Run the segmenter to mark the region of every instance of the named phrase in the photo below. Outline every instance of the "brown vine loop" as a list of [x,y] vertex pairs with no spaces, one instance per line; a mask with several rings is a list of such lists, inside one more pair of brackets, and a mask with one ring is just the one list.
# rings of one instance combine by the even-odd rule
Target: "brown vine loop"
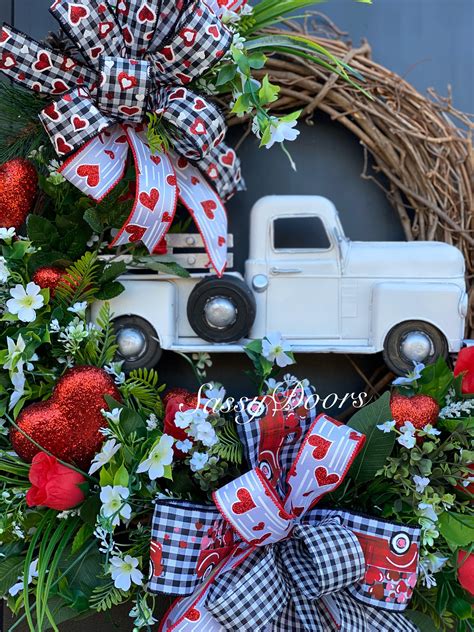
[[[454,108],[450,95],[443,99],[430,89],[425,97],[405,80],[372,60],[370,47],[366,41],[357,49],[341,39],[341,34],[326,18],[322,25],[314,16],[301,25],[288,23],[290,29],[302,32],[324,46],[337,57],[347,62],[365,78],[364,87],[374,96],[373,100],[321,66],[287,54],[270,57],[264,71],[255,73],[259,78],[267,71],[271,81],[281,86],[280,98],[271,106],[276,113],[303,108],[302,118],[311,121],[314,111],[319,109],[351,131],[360,141],[366,156],[363,178],[371,179],[385,189],[389,200],[396,210],[408,240],[441,240],[458,246],[465,254],[470,297],[468,335],[473,336],[474,324],[474,250],[473,157],[472,137],[474,118]],[[388,183],[386,187],[368,171],[368,153],[372,158],[374,174],[382,174]],[[243,119],[230,116],[228,125],[242,124]],[[270,33],[283,33],[271,28]]]

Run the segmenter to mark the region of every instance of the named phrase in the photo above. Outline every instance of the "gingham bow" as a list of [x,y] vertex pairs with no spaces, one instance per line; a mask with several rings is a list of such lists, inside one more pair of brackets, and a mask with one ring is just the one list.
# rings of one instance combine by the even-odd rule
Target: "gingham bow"
[[402,614],[416,582],[419,536],[418,529],[393,524],[344,511],[313,509],[314,504],[340,484],[365,440],[364,436],[324,415],[316,417],[292,406],[286,410],[276,398],[266,397],[261,400],[261,412],[242,410],[239,429],[252,470],[224,486],[214,494],[215,507],[168,500],[158,500],[153,521],[151,557],[152,564],[151,591],[188,595],[178,600],[165,617],[159,630],[172,631],[215,632],[225,630],[250,630],[261,632],[318,631],[339,630],[354,632],[400,632],[417,630]]
[[[239,163],[234,151],[223,143],[226,127],[222,114],[214,105],[190,89],[187,85],[200,76],[227,52],[233,36],[212,10],[201,0],[132,0],[75,1],[56,0],[50,10],[69,37],[81,51],[87,63],[52,51],[9,26],[4,26],[0,38],[0,69],[10,77],[31,89],[59,97],[41,111],[40,118],[59,156],[67,159],[61,168],[61,175],[98,202],[109,193],[123,177],[130,147],[135,161],[137,185],[134,206],[126,223],[115,238],[112,246],[141,240],[151,252],[168,231],[175,213],[178,197],[189,210],[202,235],[211,264],[221,275],[226,265],[227,218],[221,197],[228,198],[242,186]],[[173,139],[173,151],[152,153],[148,144],[145,121],[147,113],[156,113]]]

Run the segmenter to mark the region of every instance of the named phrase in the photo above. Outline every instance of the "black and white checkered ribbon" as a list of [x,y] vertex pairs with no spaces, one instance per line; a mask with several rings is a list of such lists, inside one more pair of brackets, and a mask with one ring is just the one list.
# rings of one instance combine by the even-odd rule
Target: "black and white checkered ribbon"
[[[168,230],[175,211],[178,195],[191,213],[203,237],[211,263],[220,275],[225,269],[227,220],[222,201],[243,187],[238,158],[223,142],[226,130],[224,118],[214,104],[190,89],[189,84],[204,73],[226,53],[232,41],[232,34],[203,0],[75,0],[56,0],[50,10],[68,36],[80,50],[87,63],[53,51],[10,26],[4,26],[0,35],[0,71],[31,90],[57,97],[39,116],[58,155],[67,160],[61,171],[63,176],[95,200],[100,200],[119,182],[124,171],[128,152],[119,147],[123,138],[132,151],[140,181],[131,215],[113,243],[118,244],[142,240],[151,252]],[[148,113],[157,114],[173,139],[174,154],[162,152],[152,156],[144,128]]]
[[239,429],[252,470],[226,485],[214,494],[215,506],[168,500],[157,500],[152,529],[152,569],[149,587],[151,591],[182,595],[163,620],[160,631],[215,632],[226,630],[252,630],[256,632],[325,631],[374,632],[413,632],[417,629],[402,615],[416,582],[420,529],[394,524],[344,511],[313,509],[316,502],[339,485],[364,442],[362,435],[324,415],[314,418],[314,409],[305,411],[299,392],[293,391],[289,398],[284,394],[274,398],[267,396],[243,405],[239,418]]

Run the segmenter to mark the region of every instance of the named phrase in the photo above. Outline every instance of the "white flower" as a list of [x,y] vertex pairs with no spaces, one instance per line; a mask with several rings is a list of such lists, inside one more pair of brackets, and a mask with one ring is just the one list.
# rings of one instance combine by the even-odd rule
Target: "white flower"
[[293,364],[294,360],[286,353],[291,351],[291,346],[288,342],[284,340],[279,332],[274,332],[267,335],[262,341],[262,355],[271,362],[275,362],[280,367],[284,367]]
[[129,616],[135,619],[134,621],[135,629],[140,629],[144,627],[149,627],[154,625],[158,621],[153,616],[153,610],[148,605],[146,601],[146,596],[144,597],[138,597],[136,604],[129,612]]
[[156,429],[158,425],[158,420],[157,416],[153,413],[151,413],[149,417],[146,421],[146,426],[148,431],[150,432]]
[[10,272],[6,264],[5,258],[1,256],[0,257],[0,283],[5,284],[10,276]]
[[414,435],[415,433],[415,428],[411,422],[407,421],[400,429],[401,435],[397,439],[398,443],[408,449],[412,449],[416,443],[416,439]]
[[[27,584],[30,585],[33,579],[38,577],[38,572],[37,567],[38,563],[38,559],[32,561],[29,567]],[[11,596],[15,596],[23,590],[24,586],[24,580],[23,576],[19,576],[19,581],[9,588],[9,593]]]
[[21,334],[19,334],[16,342],[11,338],[7,336],[7,347],[8,351],[6,361],[3,366],[4,369],[9,370],[13,370],[19,366],[21,367],[17,370],[21,370],[23,364],[22,355],[25,350],[26,346],[23,338]]
[[143,579],[143,574],[138,568],[139,560],[129,555],[125,555],[125,557],[115,556],[110,559],[110,572],[116,588],[126,591],[130,589],[132,582],[137,585],[142,585]]
[[209,388],[206,390],[204,392],[205,397],[201,399],[201,403],[205,406],[207,410],[211,410],[214,412],[220,410],[223,404],[226,395],[226,391],[224,387],[219,387],[213,383],[209,383]]
[[83,318],[85,317],[85,313],[88,304],[86,300],[82,302],[77,302],[72,305],[72,306],[67,308],[67,311],[71,312],[78,315]]
[[191,459],[189,464],[192,471],[195,472],[202,470],[208,462],[209,458],[208,454],[198,452],[194,452]]
[[295,128],[297,124],[297,120],[289,121],[285,121],[278,119],[275,117],[271,117],[270,130],[270,139],[265,143],[265,147],[268,149],[272,147],[276,143],[282,143],[286,140],[293,141],[296,139],[300,132]]
[[125,502],[128,498],[130,493],[128,488],[121,486],[111,486],[109,485],[102,488],[100,495],[100,499],[102,503],[102,515],[106,518],[112,518],[112,525],[115,526],[120,523],[120,519],[129,520],[131,516],[131,508],[129,504]]
[[12,298],[8,300],[6,304],[8,309],[11,314],[18,315],[19,320],[23,322],[33,322],[36,317],[36,310],[41,308],[44,304],[44,299],[40,292],[42,288],[33,282],[29,282],[25,289],[22,285],[18,284],[9,291]]
[[428,424],[423,428],[423,432],[428,435],[431,436],[436,436],[441,434],[441,432],[435,428],[430,424]]
[[207,419],[207,413],[200,409],[189,409],[185,411],[178,411],[175,416],[174,422],[176,427],[183,429],[189,428],[192,423],[198,423]]
[[120,450],[122,444],[117,443],[115,439],[110,439],[104,443],[100,452],[96,454],[92,462],[89,470],[89,474],[93,474],[95,472],[99,470],[112,459],[115,454]]
[[191,449],[193,447],[193,443],[188,439],[186,439],[182,441],[177,441],[175,445],[177,449],[183,453],[187,454]]
[[421,378],[421,374],[425,366],[423,363],[418,363],[414,362],[414,367],[413,371],[408,373],[406,377],[400,377],[395,379],[392,383],[394,385],[408,385]]
[[104,370],[110,375],[114,376],[114,380],[117,385],[123,384],[126,378],[125,374],[122,370],[123,361],[115,362],[108,365],[104,366]]
[[61,328],[61,327],[58,320],[57,319],[53,319],[50,323],[50,327],[49,328],[51,333],[56,333],[60,332]]
[[15,372],[11,377],[11,381],[14,387],[14,390],[10,397],[9,408],[10,410],[14,408],[25,392],[25,385],[26,381],[25,376],[23,370]]
[[101,410],[102,415],[109,421],[115,424],[118,424],[120,420],[120,417],[122,409],[118,408],[114,408],[112,411],[108,411],[104,409]]
[[438,522],[438,517],[436,513],[432,504],[424,502],[420,502],[418,505],[418,514],[433,523]]
[[211,447],[217,443],[218,439],[215,431],[211,423],[205,420],[193,420],[190,428],[189,433],[192,437],[198,441],[200,441],[207,447]]
[[163,477],[165,473],[165,466],[171,465],[173,458],[173,448],[174,438],[166,434],[162,434],[159,441],[151,451],[147,459],[146,459],[139,464],[137,471],[139,473],[147,472],[151,480]]
[[10,243],[13,238],[15,235],[15,228],[13,227],[8,228],[4,227],[0,227],[0,240]]
[[375,427],[385,433],[388,433],[392,431],[396,424],[397,423],[393,420],[388,420],[390,421],[387,421],[382,424],[379,424]]
[[415,484],[415,488],[417,493],[423,493],[425,489],[429,484],[430,483],[430,479],[426,477],[423,477],[418,475],[414,475],[412,479]]

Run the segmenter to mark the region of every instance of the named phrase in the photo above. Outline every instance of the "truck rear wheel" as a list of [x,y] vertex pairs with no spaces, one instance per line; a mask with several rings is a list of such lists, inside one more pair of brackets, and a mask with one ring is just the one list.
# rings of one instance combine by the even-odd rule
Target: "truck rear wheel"
[[448,345],[445,337],[437,328],[430,324],[422,321],[406,321],[392,328],[385,339],[383,355],[386,364],[396,375],[404,375],[413,370],[415,363],[431,364],[441,357],[447,358],[448,352]]
[[225,343],[237,341],[248,335],[255,319],[256,311],[255,299],[249,287],[241,279],[225,274],[222,278],[212,277],[205,278],[195,286],[189,297],[187,307],[187,315],[190,325],[198,336],[207,341],[219,343]]
[[124,362],[123,367],[124,371],[128,372],[140,368],[153,368],[157,364],[161,357],[162,351],[156,331],[148,321],[138,316],[132,315],[124,315],[113,320],[114,329],[117,341],[118,348],[117,353],[117,360]]

